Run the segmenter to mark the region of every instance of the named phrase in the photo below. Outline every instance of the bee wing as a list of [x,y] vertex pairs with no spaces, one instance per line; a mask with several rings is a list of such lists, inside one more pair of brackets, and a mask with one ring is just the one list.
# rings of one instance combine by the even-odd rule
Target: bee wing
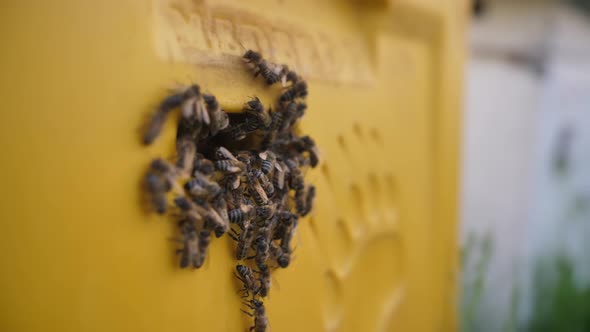
[[181,113],[184,118],[189,118],[194,114],[195,108],[195,104],[196,98],[195,97],[191,98],[190,98],[184,102],[181,106]]
[[276,170],[280,172],[284,172],[284,171],[283,167],[278,163],[276,161],[274,165],[276,169]]
[[239,188],[241,184],[241,181],[239,176],[236,176],[233,181],[232,184],[231,183],[233,189],[235,190]]
[[195,102],[195,104],[197,116],[201,122],[207,125],[209,125],[211,121],[210,120],[209,113],[206,108],[204,102],[202,98],[198,98]]
[[264,201],[268,201],[268,197],[266,194],[266,193],[258,181],[255,179],[253,182],[252,188],[254,188],[254,189],[257,193]]
[[267,160],[268,156],[268,151],[265,151],[261,152],[258,154],[261,159],[266,160]]
[[222,156],[226,159],[235,160],[233,161],[238,161],[238,160],[229,150],[224,147],[220,146],[217,151],[218,151],[221,156]]

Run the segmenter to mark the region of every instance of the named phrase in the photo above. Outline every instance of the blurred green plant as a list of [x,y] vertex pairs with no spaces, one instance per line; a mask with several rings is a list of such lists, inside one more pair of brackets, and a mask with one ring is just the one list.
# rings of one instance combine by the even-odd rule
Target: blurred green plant
[[532,314],[522,331],[539,332],[551,332],[555,331],[566,332],[585,332],[590,331],[590,286],[580,287],[576,282],[574,276],[574,264],[564,256],[558,256],[550,260],[540,261],[535,270],[533,281],[533,309]]
[[481,331],[482,327],[486,325],[479,313],[482,311],[486,280],[493,252],[493,240],[489,232],[482,236],[478,236],[472,233],[468,234],[464,245],[461,251],[461,261],[463,269],[462,287],[461,316],[461,331]]

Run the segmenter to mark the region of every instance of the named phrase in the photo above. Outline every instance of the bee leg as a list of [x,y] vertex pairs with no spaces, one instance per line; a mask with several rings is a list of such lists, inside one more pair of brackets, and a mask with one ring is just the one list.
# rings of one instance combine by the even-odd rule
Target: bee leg
[[254,316],[253,314],[246,311],[242,309],[239,310],[241,311],[245,314],[251,317],[255,317]]
[[232,239],[237,242],[239,242],[239,240],[235,235],[228,232],[227,235]]

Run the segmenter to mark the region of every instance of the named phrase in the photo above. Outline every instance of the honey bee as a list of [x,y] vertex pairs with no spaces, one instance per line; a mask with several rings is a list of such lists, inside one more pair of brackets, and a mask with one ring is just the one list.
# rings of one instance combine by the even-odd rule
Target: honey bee
[[254,294],[258,292],[259,288],[258,280],[254,276],[254,272],[249,267],[239,264],[236,267],[236,271],[235,276],[243,283],[243,287],[240,291],[245,292],[244,297],[248,297],[251,291]]
[[219,146],[215,151],[215,156],[217,160],[229,160],[238,161],[238,159],[226,148],[222,146]]
[[265,151],[260,153],[259,152],[259,156],[262,160],[260,167],[261,171],[266,175],[270,174],[272,170],[275,165],[276,159],[276,155],[271,151]]
[[229,225],[230,220],[229,219],[228,205],[224,197],[218,196],[214,200],[213,204],[214,208],[222,219],[223,219],[224,223],[225,224]]
[[167,209],[167,203],[166,194],[171,188],[171,184],[157,175],[152,173],[147,173],[145,180],[145,185],[151,199],[151,202],[155,210],[159,214],[164,214]]
[[195,158],[194,165],[194,173],[196,174],[197,172],[202,174],[206,176],[210,176],[211,175],[215,172],[215,168],[214,163],[210,160],[206,158],[201,154],[197,153]]
[[247,50],[243,56],[243,58],[246,62],[254,65],[255,69],[254,77],[260,75],[265,79],[266,84],[271,85],[280,81],[280,74],[282,67],[271,64],[264,60],[260,53],[251,50]]
[[194,178],[188,181],[184,186],[185,190],[189,192],[192,197],[200,199],[206,199],[218,196],[221,192],[221,187],[215,182],[210,180],[204,175],[197,171],[194,174]]
[[245,166],[242,162],[238,161],[230,160],[219,160],[215,162],[214,163],[215,169],[219,170],[220,171],[225,174],[240,173],[244,171],[245,170]]
[[253,298],[250,302],[245,304],[254,311],[252,313],[241,310],[250,317],[254,317],[254,326],[250,327],[249,331],[260,332],[265,332],[267,329],[269,324],[268,319],[266,316],[265,309],[262,301],[257,300]]
[[294,227],[292,226],[298,224],[298,216],[286,210],[283,210],[277,213],[278,217],[278,221],[275,228],[272,239],[274,240],[277,239],[281,240],[285,237],[285,233],[290,232],[288,231]]
[[253,257],[255,260],[256,265],[260,268],[261,265],[265,263],[268,259],[270,254],[269,249],[269,241],[265,236],[265,234],[259,234],[254,241],[256,253]]
[[199,249],[200,245],[196,230],[193,223],[186,219],[179,222],[179,226],[181,231],[183,247],[182,249],[177,250],[177,253],[181,255],[179,264],[181,268],[186,268],[192,264],[194,268],[200,267],[199,254]]
[[183,118],[189,119],[193,118],[197,121],[206,125],[210,125],[210,119],[209,114],[206,108],[200,89],[199,85],[192,85],[183,91],[184,99],[181,105],[181,113]]
[[266,204],[268,205],[256,206],[255,211],[256,209],[256,215],[260,218],[261,218],[265,220],[271,218],[272,218],[276,210],[276,208],[275,204]]
[[257,169],[252,169],[252,173],[258,180],[260,184],[266,193],[268,197],[272,197],[274,193],[274,187],[273,185],[266,175],[262,171]]
[[196,147],[193,141],[190,138],[186,137],[181,139],[177,142],[177,146],[178,156],[176,166],[179,171],[183,174],[189,176],[193,168],[196,151]]
[[251,206],[242,204],[239,208],[233,209],[228,212],[229,220],[232,223],[243,224],[248,220],[251,218],[251,214],[252,208]]
[[178,107],[182,104],[185,99],[184,93],[178,93],[170,96],[166,98],[162,101],[157,109],[152,116],[149,123],[148,123],[146,132],[143,138],[143,143],[147,145],[151,144],[159,135],[166,119],[168,113],[173,109]]
[[273,257],[281,268],[287,268],[290,263],[290,251],[284,251],[282,247],[271,242],[270,247],[270,252]]
[[238,239],[231,235],[231,237],[238,242],[236,249],[236,257],[238,260],[242,260],[247,257],[248,251],[251,246],[255,236],[255,226],[250,223],[245,223],[244,228]]
[[229,118],[226,112],[221,109],[217,100],[215,96],[204,94],[203,98],[207,108],[209,118],[210,118],[209,130],[209,134],[214,137],[218,132],[228,127],[229,123]]
[[247,175],[248,188],[250,193],[257,205],[266,205],[269,200],[267,195],[265,191],[260,184],[257,178],[256,178],[251,171]]
[[249,115],[256,120],[259,124],[256,129],[261,128],[268,128],[271,124],[271,117],[268,111],[266,110],[258,97],[255,97],[246,103],[246,108],[245,106],[244,110],[248,116]]
[[291,82],[291,84],[293,84],[300,80],[300,79],[296,72],[293,71],[288,68],[288,66],[283,64],[279,75],[282,85],[285,86],[287,85],[287,82]]
[[270,291],[271,283],[270,269],[268,267],[266,263],[261,263],[263,264],[258,265],[260,277],[260,285],[258,293],[261,297],[266,297]]
[[243,56],[243,59],[248,63],[253,63],[255,64],[260,62],[261,60],[262,62],[262,55],[259,53],[251,50],[247,50]]
[[209,231],[207,230],[201,230],[198,234],[198,260],[195,262],[194,267],[196,268],[200,268],[203,264],[206,258],[208,250],[210,243],[211,236]]
[[200,213],[204,216],[206,223],[207,228],[211,229],[215,234],[217,238],[221,237],[224,234],[230,229],[229,222],[229,218],[225,219],[214,209],[209,207],[201,209]]
[[174,201],[176,205],[187,217],[200,223],[203,221],[205,222],[204,226],[215,232],[216,237],[219,237],[229,230],[229,221],[222,218],[217,211],[209,206],[204,202],[201,204],[196,204],[185,197],[179,195]]
[[304,181],[302,172],[301,172],[296,161],[292,159],[289,159],[285,162],[289,170],[290,175],[289,176],[289,186],[291,189],[298,190],[302,189],[304,186]]
[[281,162],[282,163],[277,163],[276,171],[273,175],[273,186],[278,189],[282,191],[285,186],[285,170],[286,166],[285,164]]
[[307,83],[304,81],[298,81],[290,87],[279,97],[279,101],[282,103],[293,101],[297,98],[303,98],[307,96]]
[[[148,173],[149,178],[146,177],[147,187],[149,192],[156,193],[158,189],[165,188],[164,192],[167,192],[173,189],[177,192],[181,191],[176,181],[176,179],[179,175],[178,169],[172,164],[162,159],[159,158],[152,161],[150,165],[150,170]],[[159,177],[161,182],[159,186],[157,181],[155,181],[155,177]]]
[[313,202],[315,198],[316,193],[315,186],[311,185],[308,188],[305,200],[304,208],[298,211],[299,214],[304,217],[305,216],[312,210],[313,206]]

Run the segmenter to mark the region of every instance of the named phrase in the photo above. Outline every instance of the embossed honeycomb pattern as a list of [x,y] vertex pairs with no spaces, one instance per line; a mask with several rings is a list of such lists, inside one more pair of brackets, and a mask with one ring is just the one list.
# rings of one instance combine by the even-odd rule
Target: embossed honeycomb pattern
[[[387,144],[377,128],[355,122],[343,128],[332,144],[326,144],[325,151],[329,156],[321,166],[319,174],[311,174],[312,180],[318,187],[320,205],[310,219],[310,226],[325,259],[323,306],[325,329],[332,331],[341,330],[342,326],[353,326],[357,324],[370,330],[386,330],[395,316],[395,312],[403,296],[403,279],[404,271],[402,235],[399,231],[400,222],[396,205],[397,190],[394,170],[380,157],[387,152]],[[374,311],[361,315],[367,319],[363,322],[358,322],[359,312],[365,310]],[[345,195],[336,195],[334,191],[345,191]],[[368,293],[366,283],[373,283]],[[374,324],[373,328],[368,328],[367,324]]]

